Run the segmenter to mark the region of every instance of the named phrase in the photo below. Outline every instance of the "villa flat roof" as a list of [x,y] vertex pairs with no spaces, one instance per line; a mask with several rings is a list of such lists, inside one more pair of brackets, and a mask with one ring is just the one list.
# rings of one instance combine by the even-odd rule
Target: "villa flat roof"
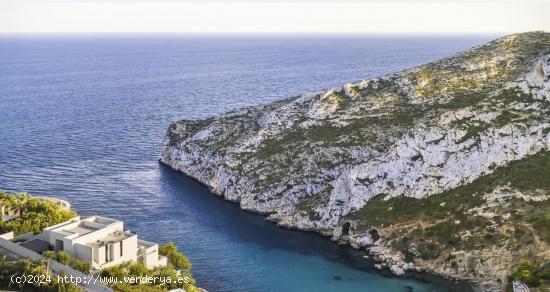
[[62,230],[64,231],[75,234],[77,234],[80,236],[87,234],[94,231],[98,230],[98,228],[90,226],[87,226],[83,224],[80,224],[75,227]]
[[139,239],[138,240],[138,247],[147,247],[145,248],[151,247],[155,245],[157,245],[157,243],[143,240]]
[[112,233],[111,233],[104,237],[88,243],[86,244],[94,247],[98,247],[103,246],[107,244],[118,242],[133,236],[136,234],[130,232],[124,231],[117,231]]
[[76,217],[68,221],[53,226],[45,229],[63,234],[66,236],[75,235],[72,239],[80,237],[98,230],[100,230],[110,225],[121,221],[104,217],[96,216],[92,216],[87,218],[83,219]]

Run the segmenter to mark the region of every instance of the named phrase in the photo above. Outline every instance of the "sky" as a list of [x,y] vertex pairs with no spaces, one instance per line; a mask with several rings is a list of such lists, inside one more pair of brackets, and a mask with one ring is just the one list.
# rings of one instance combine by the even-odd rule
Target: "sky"
[[123,0],[0,0],[0,33],[94,32],[145,32],[236,33],[292,33],[296,32],[315,33],[508,33],[538,30],[550,31],[550,0],[408,0],[294,0],[162,0],[158,1],[146,0],[137,1]]

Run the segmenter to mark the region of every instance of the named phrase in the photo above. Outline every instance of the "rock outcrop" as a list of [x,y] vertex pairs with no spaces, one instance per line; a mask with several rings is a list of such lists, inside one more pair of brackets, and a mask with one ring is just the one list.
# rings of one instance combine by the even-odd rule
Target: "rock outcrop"
[[[243,209],[269,214],[268,218],[283,226],[319,232],[336,240],[369,250],[376,260],[396,274],[402,274],[409,270],[425,270],[445,276],[476,281],[486,290],[503,290],[506,284],[508,275],[521,258],[530,258],[542,264],[548,262],[550,220],[547,215],[550,210],[550,157],[550,33],[534,32],[508,36],[433,63],[381,77],[348,84],[328,90],[287,99],[271,104],[239,109],[226,114],[199,121],[181,120],[169,125],[160,161],[211,187],[213,191],[228,200],[238,202]],[[526,175],[524,170],[532,168],[543,173]]]

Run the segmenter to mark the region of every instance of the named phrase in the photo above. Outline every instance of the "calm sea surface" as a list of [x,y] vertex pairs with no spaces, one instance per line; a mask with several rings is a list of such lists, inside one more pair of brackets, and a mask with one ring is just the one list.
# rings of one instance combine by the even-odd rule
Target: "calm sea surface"
[[389,277],[373,270],[357,251],[336,244],[318,235],[278,228],[257,215],[241,211],[238,206],[221,200],[200,184],[157,163],[164,133],[171,120],[203,118],[239,107],[264,103],[357,80],[381,75],[429,62],[492,39],[490,36],[419,37],[345,36],[277,36],[267,37],[245,36],[125,35],[80,35],[28,36],[0,36],[0,190],[50,195],[68,199],[76,211],[84,215],[98,214],[124,220],[126,227],[136,232],[144,239],[159,242],[174,241],[193,260],[193,271],[200,285],[212,291],[412,291],[450,291],[448,282],[429,282]]

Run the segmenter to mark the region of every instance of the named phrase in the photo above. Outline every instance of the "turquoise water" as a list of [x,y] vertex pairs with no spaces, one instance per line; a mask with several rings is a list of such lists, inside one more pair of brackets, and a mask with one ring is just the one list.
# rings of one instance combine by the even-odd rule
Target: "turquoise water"
[[193,271],[200,285],[212,291],[451,291],[462,291],[463,287],[439,280],[422,281],[391,277],[372,268],[361,252],[336,244],[319,235],[282,229],[211,194],[207,188],[159,164],[158,158],[163,136],[169,121],[182,118],[203,118],[239,107],[269,102],[351,81],[377,76],[425,63],[484,42],[493,37],[319,36],[232,36],[138,35],[61,35],[45,37],[27,36],[0,36],[0,189],[58,196],[69,200],[77,211],[84,215],[99,214],[125,220],[126,227],[138,232],[141,238],[158,242],[174,241],[193,261]]

